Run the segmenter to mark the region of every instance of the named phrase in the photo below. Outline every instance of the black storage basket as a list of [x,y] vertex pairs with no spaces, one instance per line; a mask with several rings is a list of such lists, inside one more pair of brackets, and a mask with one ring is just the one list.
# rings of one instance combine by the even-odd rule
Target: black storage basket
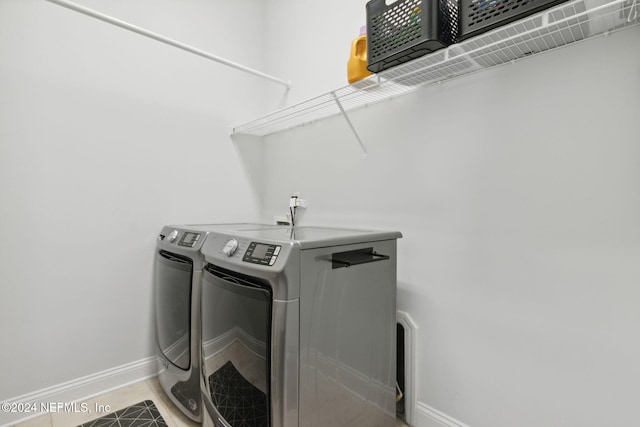
[[567,1],[568,0],[460,0],[460,35],[459,40],[464,40],[490,30]]
[[371,0],[366,4],[367,24],[367,67],[369,71],[376,73],[419,57],[457,42],[458,24],[458,0],[398,0],[388,5],[385,0]]

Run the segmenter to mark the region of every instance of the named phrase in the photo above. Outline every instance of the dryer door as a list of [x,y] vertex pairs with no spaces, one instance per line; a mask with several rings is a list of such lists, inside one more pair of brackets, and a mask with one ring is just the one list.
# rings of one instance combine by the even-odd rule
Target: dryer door
[[270,374],[272,293],[268,284],[261,280],[242,275],[208,264],[203,277],[202,302],[203,370],[206,392],[207,408],[214,406],[216,413],[210,414],[219,426],[227,426],[267,427],[271,425],[270,406]]
[[156,331],[158,347],[170,362],[181,369],[186,370],[190,369],[190,334],[191,300],[193,265],[193,261],[186,257],[162,250],[157,253],[155,278],[156,283],[155,300]]

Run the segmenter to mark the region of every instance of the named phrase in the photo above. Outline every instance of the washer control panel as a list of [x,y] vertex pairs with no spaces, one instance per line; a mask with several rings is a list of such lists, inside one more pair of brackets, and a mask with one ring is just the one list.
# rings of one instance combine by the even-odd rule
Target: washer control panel
[[273,266],[281,250],[281,246],[277,245],[267,244],[255,242],[251,242],[244,255],[243,260],[244,262],[248,262],[256,264]]
[[189,247],[193,248],[200,238],[201,235],[198,233],[189,232],[185,232],[178,243],[179,246]]

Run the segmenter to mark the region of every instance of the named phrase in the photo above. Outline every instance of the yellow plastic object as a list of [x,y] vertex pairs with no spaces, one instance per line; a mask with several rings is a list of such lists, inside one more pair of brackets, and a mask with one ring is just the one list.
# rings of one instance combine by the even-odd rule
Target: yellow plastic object
[[371,75],[371,72],[366,68],[367,62],[366,39],[366,34],[361,34],[352,41],[350,57],[347,64],[348,81],[350,84]]

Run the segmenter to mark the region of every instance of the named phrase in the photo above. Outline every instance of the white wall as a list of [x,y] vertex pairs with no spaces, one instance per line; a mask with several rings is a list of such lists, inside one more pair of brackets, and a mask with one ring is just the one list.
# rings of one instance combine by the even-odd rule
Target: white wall
[[366,23],[365,0],[352,1],[270,0],[266,4],[267,9],[265,14],[266,30],[265,37],[269,54],[266,59],[269,72],[291,81],[292,87],[285,96],[271,87],[267,101],[268,105],[273,109],[296,103],[347,85],[346,67],[349,57],[351,40],[359,35],[360,27]]
[[[145,358],[153,354],[151,299],[153,250],[158,232],[166,223],[192,223],[254,220],[259,212],[227,128],[234,122],[264,113],[264,92],[269,83],[41,0],[1,0],[0,5],[0,267],[0,343],[0,401]],[[227,2],[151,0],[125,1],[77,0],[84,5],[252,67],[264,69],[265,43],[252,32],[263,32],[264,4],[257,0]]]
[[[405,233],[399,244],[399,309],[408,312],[417,323],[419,426],[436,425],[433,409],[470,426],[622,426],[636,423],[637,385],[640,381],[640,305],[640,141],[637,119],[640,108],[640,59],[637,48],[640,28],[630,30],[419,91],[411,95],[355,112],[350,117],[370,150],[368,160],[362,160],[360,150],[343,120],[338,117],[265,138],[266,175],[260,182],[265,218],[285,213],[287,197],[297,191],[310,201],[301,223],[345,225],[397,229]],[[344,72],[332,66],[346,61],[350,38],[336,24],[325,39],[316,39],[312,50],[327,51],[322,57],[311,57],[304,70],[299,67],[300,58],[290,55],[306,45],[277,20],[283,10],[299,11],[293,2],[280,2],[281,13],[270,12],[270,42],[286,46],[268,58],[273,70],[292,70],[289,78],[306,88],[333,89],[343,84]],[[324,2],[325,13],[287,15],[287,22],[314,27],[341,18],[337,10],[341,2]],[[350,14],[353,28],[360,18]],[[341,42],[345,49],[330,51]],[[318,71],[326,62],[326,76]]]
[[[574,426],[634,424],[635,385],[640,381],[639,307],[640,251],[640,179],[637,115],[640,108],[640,61],[637,52],[638,28],[421,91],[412,95],[354,113],[352,119],[370,149],[366,161],[340,117],[268,138],[263,146],[250,139],[231,145],[227,126],[261,115],[264,105],[298,101],[344,85],[349,43],[364,22],[364,2],[257,1],[207,2],[82,0],[87,5],[229,58],[291,80],[295,88],[287,95],[266,83],[39,0],[1,0],[0,7],[0,284],[1,400],[138,360],[152,355],[151,275],[154,238],[164,223],[234,221],[284,213],[290,192],[298,191],[311,201],[302,223],[401,229],[398,305],[418,323],[418,401],[472,426],[551,425]],[[425,427],[430,421],[423,411],[418,424]],[[246,163],[260,167],[245,175]]]

